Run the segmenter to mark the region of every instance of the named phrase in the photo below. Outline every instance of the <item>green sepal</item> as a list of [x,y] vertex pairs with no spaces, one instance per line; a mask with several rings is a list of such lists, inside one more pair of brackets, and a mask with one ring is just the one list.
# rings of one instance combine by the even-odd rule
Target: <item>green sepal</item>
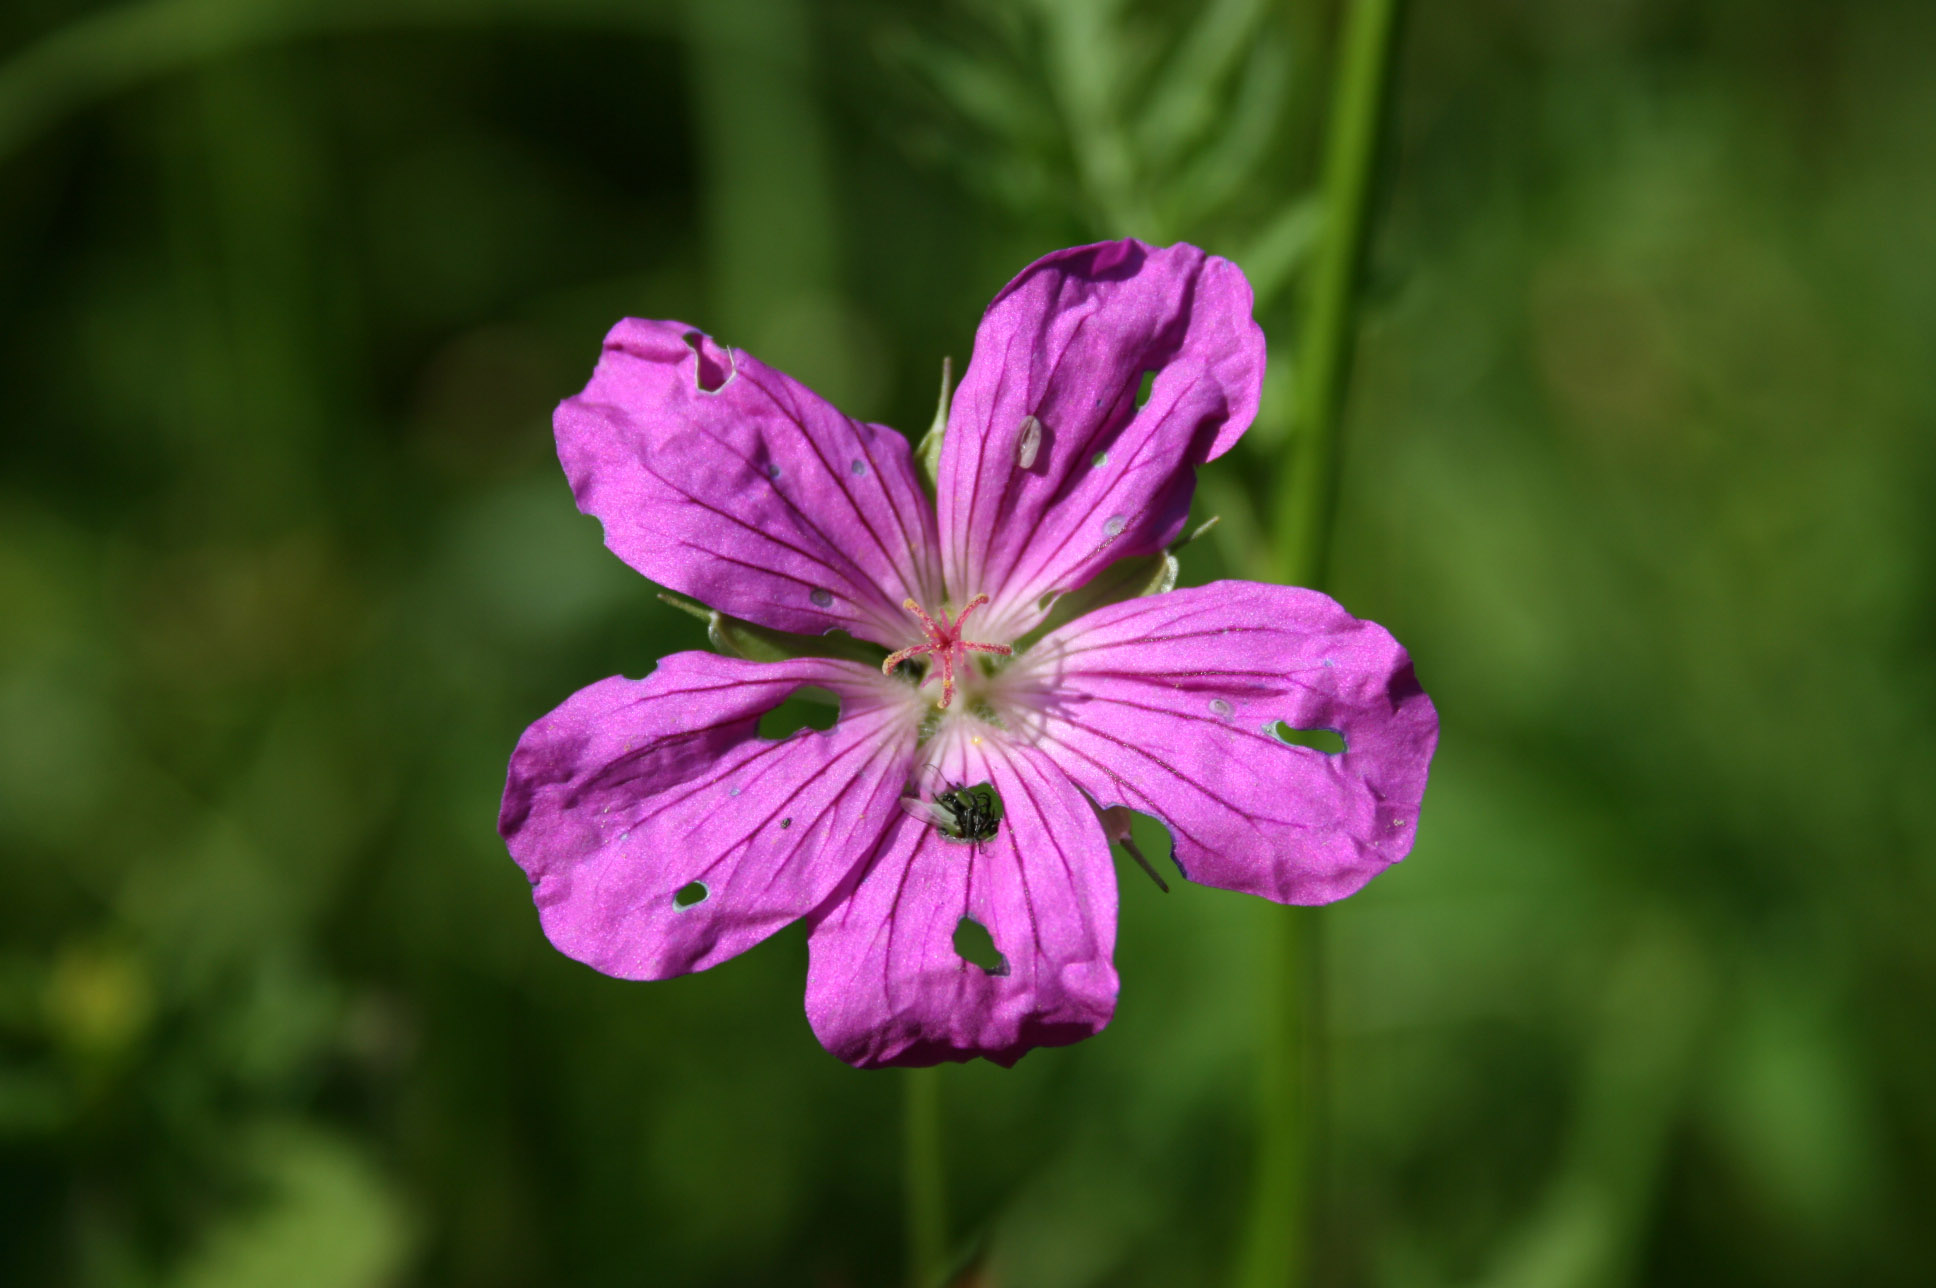
[[1174,588],[1179,570],[1178,560],[1166,550],[1155,554],[1121,559],[1111,564],[1078,589],[1049,599],[1047,615],[1039,625],[1016,641],[1015,649],[1019,653],[1050,632],[1082,615],[1113,603],[1163,592]]
[[1204,536],[1220,523],[1221,515],[1212,515],[1194,528],[1173,545],[1169,547],[1169,553],[1174,554]]
[[780,661],[800,657],[825,657],[852,661],[878,668],[887,656],[887,650],[839,631],[816,636],[780,632],[713,611],[708,626],[708,638],[717,651],[754,661]]
[[718,653],[756,662],[777,662],[802,657],[826,657],[852,661],[878,668],[887,655],[885,649],[839,631],[817,636],[781,632],[733,617],[677,596],[661,593],[659,599],[707,624],[708,641]]
[[1061,625],[1102,607],[1129,599],[1167,592],[1175,588],[1180,568],[1176,553],[1214,527],[1219,519],[1214,516],[1195,528],[1165,551],[1116,561],[1078,589],[1050,600],[1045,620],[1015,643],[1018,653]]
[[937,409],[931,426],[915,446],[914,456],[918,476],[931,500],[936,498],[938,490],[938,472],[942,446],[946,430],[952,387],[952,358],[944,356]]

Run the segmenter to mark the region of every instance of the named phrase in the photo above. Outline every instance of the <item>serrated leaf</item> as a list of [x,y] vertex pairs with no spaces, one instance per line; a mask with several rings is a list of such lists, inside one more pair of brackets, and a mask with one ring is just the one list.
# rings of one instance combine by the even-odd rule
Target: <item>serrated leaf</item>
[[1291,58],[1288,48],[1279,40],[1260,41],[1246,61],[1236,94],[1226,108],[1222,132],[1176,178],[1178,218],[1195,219],[1221,208],[1254,178],[1278,133],[1291,80]]
[[1203,8],[1197,20],[1183,36],[1144,105],[1134,132],[1147,165],[1165,168],[1201,145],[1203,135],[1214,126],[1221,112],[1218,92],[1245,51],[1253,45],[1257,29],[1269,10],[1262,0],[1220,0]]
[[982,59],[974,58],[932,42],[910,41],[895,49],[895,54],[966,120],[988,133],[1014,143],[1040,145],[1053,140],[1053,132],[1044,124],[1054,119],[1050,105],[1042,101],[1032,85],[1014,76],[1009,69]]

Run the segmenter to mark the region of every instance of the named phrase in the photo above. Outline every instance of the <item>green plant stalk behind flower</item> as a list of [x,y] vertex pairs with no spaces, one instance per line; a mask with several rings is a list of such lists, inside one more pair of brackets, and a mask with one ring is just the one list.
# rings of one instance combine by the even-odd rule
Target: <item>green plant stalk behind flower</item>
[[[1302,320],[1291,430],[1282,453],[1276,495],[1285,499],[1277,513],[1268,574],[1272,580],[1321,590],[1327,580],[1337,494],[1339,429],[1354,334],[1354,291],[1365,243],[1370,182],[1382,127],[1400,0],[1352,0],[1345,9],[1339,41],[1324,163],[1322,227]],[[1287,908],[1270,918],[1266,948],[1257,1153],[1249,1224],[1236,1279],[1241,1288],[1278,1288],[1307,1282],[1310,1260],[1311,1159],[1318,1117],[1313,1111],[1321,1062],[1316,909]]]
[[946,1261],[948,1248],[945,1173],[942,1157],[940,1070],[937,1066],[903,1071],[905,1110],[904,1132],[905,1210],[909,1285],[913,1288],[930,1288],[939,1283]]

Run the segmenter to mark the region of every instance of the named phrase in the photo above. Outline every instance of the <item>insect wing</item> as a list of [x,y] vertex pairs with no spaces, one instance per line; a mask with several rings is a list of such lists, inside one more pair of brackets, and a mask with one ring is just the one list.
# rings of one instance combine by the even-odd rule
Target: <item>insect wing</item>
[[956,827],[956,814],[943,805],[914,796],[903,796],[899,798],[899,806],[909,816],[924,824],[935,826],[947,833]]

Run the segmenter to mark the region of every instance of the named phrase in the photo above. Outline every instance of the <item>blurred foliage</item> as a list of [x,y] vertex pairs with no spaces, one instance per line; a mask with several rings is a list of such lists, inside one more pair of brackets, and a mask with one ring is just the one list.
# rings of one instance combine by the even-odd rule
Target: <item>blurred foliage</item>
[[[899,1270],[899,1082],[825,1057],[800,1014],[805,945],[797,929],[707,975],[650,986],[608,981],[550,951],[493,827],[505,758],[522,726],[580,685],[705,638],[604,551],[549,457],[548,407],[583,382],[604,329],[622,314],[687,318],[797,373],[857,413],[920,430],[943,353],[965,359],[980,306],[1028,258],[1069,241],[1128,232],[1197,239],[1253,271],[1273,344],[1273,398],[1251,446],[1205,474],[1203,507],[1225,521],[1183,561],[1186,582],[1251,567],[1277,435],[1332,12],[1322,4],[721,0],[708,4],[17,0],[0,20],[0,862],[0,1281],[50,1285],[892,1283]],[[1417,7],[1406,36],[1349,429],[1337,593],[1410,644],[1446,725],[1416,856],[1328,915],[1323,1282],[1343,1285],[1922,1284],[1936,1276],[1922,1222],[1936,1197],[1936,830],[1919,801],[1936,770],[1930,496],[1936,489],[1936,11],[1915,0],[1822,6],[1791,0],[1484,0]],[[955,1228],[984,1247],[989,1282],[1035,1285],[1210,1283],[1228,1272],[1247,1172],[1261,903],[1183,885],[1166,899],[1124,861],[1119,1019],[1084,1046],[943,1073]]]

